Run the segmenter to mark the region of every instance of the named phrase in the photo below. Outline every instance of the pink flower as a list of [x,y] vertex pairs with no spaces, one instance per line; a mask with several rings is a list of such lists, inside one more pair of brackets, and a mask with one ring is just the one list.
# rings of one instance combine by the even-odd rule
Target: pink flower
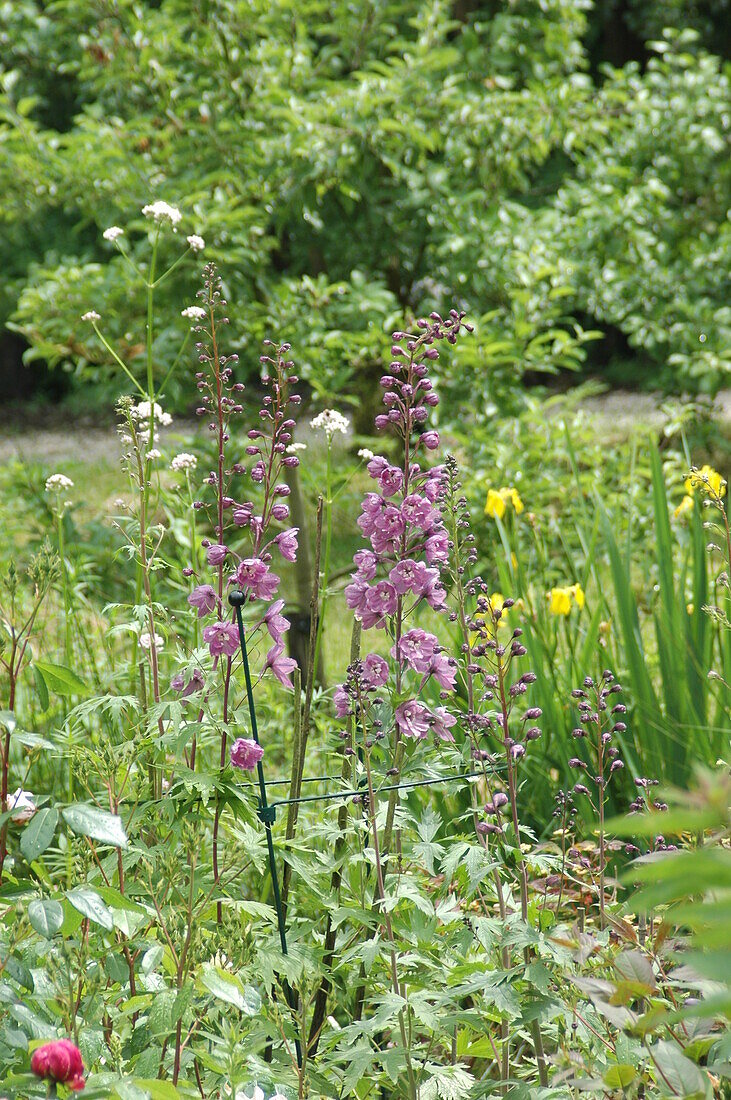
[[436,736],[441,740],[453,743],[455,739],[450,730],[457,722],[457,718],[453,715],[444,707],[436,707],[433,713],[433,730]]
[[389,575],[390,580],[399,595],[404,595],[411,590],[417,596],[421,594],[428,580],[427,570],[425,566],[410,559],[405,559],[393,567]]
[[369,462],[367,466],[368,473],[372,478],[377,480],[385,470],[389,468],[389,463],[383,456],[374,456]]
[[251,504],[244,504],[236,507],[233,512],[233,521],[236,526],[245,527],[249,524],[251,519],[253,508]]
[[78,1047],[68,1039],[61,1039],[52,1041],[34,1050],[31,1060],[31,1068],[33,1073],[40,1078],[66,1084],[73,1091],[82,1091],[85,1086],[83,1075],[84,1069],[81,1053]]
[[442,529],[427,538],[425,546],[425,555],[428,562],[432,565],[447,562],[449,557],[448,537],[446,531]]
[[438,638],[420,628],[413,628],[403,635],[398,646],[394,645],[391,651],[392,656],[407,662],[415,670],[422,673],[429,671],[434,656],[438,647]]
[[384,658],[375,654],[368,654],[363,663],[363,671],[364,677],[369,687],[375,688],[385,685],[388,680],[389,670],[388,665]]
[[395,717],[398,728],[403,735],[420,740],[426,738],[429,730],[429,723],[430,711],[416,700],[412,700],[403,703],[395,709]]
[[189,604],[197,609],[199,619],[210,613],[214,610],[217,604],[217,594],[213,587],[209,584],[204,584],[196,587],[190,594],[187,599]]
[[427,498],[418,494],[410,494],[404,499],[401,509],[401,514],[405,522],[411,525],[416,526],[424,530],[428,530],[440,516],[439,512],[435,509]]
[[263,757],[264,751],[261,747],[255,740],[246,738],[238,738],[231,747],[230,755],[231,764],[235,767],[247,771],[253,771],[258,763]]
[[379,476],[378,480],[381,491],[384,497],[392,497],[399,491],[403,483],[403,471],[394,466],[386,466]]
[[455,686],[456,671],[455,670],[455,662],[445,653],[441,652],[434,655],[426,671],[433,676],[444,690],[453,690]]
[[262,559],[257,557],[244,559],[240,563],[236,572],[236,580],[240,587],[247,589],[252,597],[265,600],[272,599],[280,583],[279,577],[271,572],[266,564]]
[[342,684],[336,688],[333,696],[333,700],[335,705],[336,715],[339,718],[346,718],[350,712],[350,699]]
[[212,566],[218,566],[224,562],[229,552],[228,547],[222,544],[213,544],[207,548],[207,556],[208,564]]
[[284,644],[280,641],[273,646],[267,654],[264,669],[270,669],[278,680],[286,687],[294,688],[291,678],[291,674],[298,664],[295,659],[284,656]]
[[377,569],[378,559],[377,555],[367,549],[363,549],[354,554],[354,561],[356,565],[359,579],[370,581],[375,577]]
[[201,669],[195,669],[190,677],[187,681],[182,673],[176,674],[171,681],[171,688],[175,691],[180,693],[182,698],[184,699],[201,690],[204,685],[204,678]]
[[203,639],[208,643],[211,654],[215,657],[225,656],[234,656],[239,646],[239,639],[237,627],[232,623],[218,622],[203,629]]
[[287,530],[278,535],[276,541],[280,552],[285,559],[291,562],[295,562],[298,548],[298,542],[297,537],[299,529],[295,527]]
[[281,502],[278,502],[272,505],[271,512],[272,518],[280,522],[281,522],[289,518],[290,511],[289,506]]
[[382,626],[386,617],[395,614],[397,607],[397,595],[394,586],[386,581],[380,581],[377,585],[369,589],[366,598],[365,611],[361,613],[362,621],[364,629],[369,629],[374,626]]
[[405,522],[400,510],[392,504],[388,504],[381,509],[380,513],[375,519],[371,536],[371,542],[374,550],[379,553],[395,550],[405,529]]
[[418,442],[430,450],[434,450],[438,449],[440,440],[438,432],[434,430],[430,430],[423,433],[419,438]]
[[290,621],[280,614],[284,606],[284,600],[280,599],[271,604],[264,617],[264,622],[271,637],[274,643],[281,643],[283,634],[290,628]]
[[436,610],[442,607],[446,599],[446,591],[441,581],[439,571],[435,568],[426,569],[426,583],[422,593],[425,597],[432,608]]
[[357,522],[365,537],[371,537],[375,529],[377,521],[382,509],[382,498],[378,495],[374,493],[367,493],[362,503],[362,512]]
[[370,587],[368,583],[355,574],[352,582],[345,589],[346,605],[361,618],[366,609],[368,595],[370,591]]

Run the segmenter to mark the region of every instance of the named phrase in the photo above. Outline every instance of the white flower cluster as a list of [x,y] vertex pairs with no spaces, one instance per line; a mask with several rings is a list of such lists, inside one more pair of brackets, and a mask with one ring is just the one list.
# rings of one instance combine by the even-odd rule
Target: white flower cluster
[[92,322],[100,320],[101,318],[100,314],[94,310],[90,310],[82,314],[81,319],[88,322]]
[[205,246],[205,240],[200,236],[194,234],[187,236],[187,241],[191,250],[195,252],[202,251]]
[[182,452],[172,458],[171,465],[171,469],[175,471],[180,471],[195,470],[198,462],[197,457],[190,453]]
[[111,242],[115,241],[124,234],[124,230],[117,226],[111,226],[102,233],[104,239]]
[[[153,636],[148,632],[142,632],[139,636],[139,643],[142,649],[147,651],[151,650],[153,643]],[[159,651],[164,647],[164,639],[156,633],[154,635],[154,645],[156,650]]]
[[367,448],[360,448],[357,453],[359,457],[366,461],[370,461],[375,457],[375,453],[371,450]]
[[152,218],[155,222],[160,223],[167,220],[174,229],[182,219],[181,211],[177,207],[173,206],[162,200],[158,200],[150,204],[145,205],[142,209],[142,213],[146,217]]
[[181,311],[181,316],[182,316],[191,320],[202,320],[206,315],[206,309],[196,305],[191,305]]
[[72,480],[63,474],[57,473],[48,477],[45,483],[45,491],[51,493],[59,493],[64,492],[72,488],[74,484]]
[[131,408],[130,413],[133,419],[139,422],[149,422],[151,415],[154,416],[154,420],[161,426],[169,426],[172,422],[172,416],[168,413],[163,411],[160,405],[156,401],[153,408],[148,400],[144,400]]
[[285,448],[287,454],[295,454],[299,452],[303,451],[307,449],[307,444],[300,442],[294,442]]
[[335,432],[346,434],[350,425],[350,421],[340,413],[334,410],[327,409],[323,411],[310,421],[310,426],[316,430],[323,430],[330,441]]

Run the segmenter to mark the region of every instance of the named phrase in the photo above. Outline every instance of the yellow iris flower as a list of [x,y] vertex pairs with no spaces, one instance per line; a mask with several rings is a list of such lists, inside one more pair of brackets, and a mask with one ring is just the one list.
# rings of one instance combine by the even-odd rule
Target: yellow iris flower
[[718,471],[714,470],[710,465],[706,464],[699,469],[693,470],[685,482],[686,493],[681,502],[674,510],[674,517],[679,517],[693,509],[693,499],[696,488],[704,495],[712,494],[719,499],[725,496],[727,484]]
[[574,603],[581,610],[585,604],[585,593],[579,583],[565,587],[558,587],[551,589],[547,596],[549,603],[549,612],[555,615],[568,616]]
[[488,490],[485,508],[485,514],[502,520],[506,510],[509,503],[518,516],[524,509],[524,505],[518,491],[513,487],[502,487],[498,490],[492,488]]
[[718,472],[706,464],[699,469],[692,471],[685,483],[686,493],[692,495],[696,487],[706,493],[711,492],[718,497],[723,497],[726,492],[726,482]]

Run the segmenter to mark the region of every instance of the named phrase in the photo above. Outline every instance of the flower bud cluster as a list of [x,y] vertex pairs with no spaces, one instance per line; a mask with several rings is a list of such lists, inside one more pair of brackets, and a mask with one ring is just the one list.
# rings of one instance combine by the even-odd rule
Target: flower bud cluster
[[[659,779],[643,777],[636,777],[633,782],[638,789],[637,794],[630,804],[630,815],[648,813],[662,813],[668,811],[668,803],[652,797],[651,792],[653,788],[659,785]],[[667,844],[662,834],[658,834],[653,837],[651,851],[677,851],[677,845]],[[625,847],[625,854],[634,857],[645,854],[638,846],[629,842]]]
[[[572,730],[574,739],[586,743],[593,758],[591,765],[584,757],[572,757],[568,762],[570,768],[583,771],[602,795],[614,775],[624,768],[619,749],[612,743],[615,735],[625,733],[627,728],[623,718],[626,713],[626,706],[620,702],[612,703],[613,697],[621,693],[622,688],[615,680],[611,671],[605,670],[597,684],[591,677],[585,678],[582,688],[574,689],[571,694],[577,702],[580,724]],[[580,782],[574,785],[574,792],[590,796],[590,790],[585,783]],[[595,774],[590,775],[592,764]]]

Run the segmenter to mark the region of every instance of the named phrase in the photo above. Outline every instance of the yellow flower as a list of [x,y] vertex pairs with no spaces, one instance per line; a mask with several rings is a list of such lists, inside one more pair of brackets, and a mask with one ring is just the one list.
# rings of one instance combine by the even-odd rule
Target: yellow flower
[[694,605],[692,602],[688,602],[686,606],[687,615],[692,616],[694,612]]
[[524,510],[524,505],[517,490],[513,487],[502,487],[498,490],[488,488],[485,510],[486,515],[500,519],[504,516],[507,505],[511,505],[517,516]]
[[553,589],[548,593],[549,607],[550,614],[567,616],[570,612],[571,608],[571,594],[570,589],[558,587]]
[[489,488],[485,508],[485,514],[500,519],[503,517],[506,509],[506,503],[500,493],[493,489]]
[[568,616],[574,602],[580,611],[585,606],[585,595],[581,585],[575,584],[567,587],[558,587],[551,589],[547,596],[549,603],[549,612],[555,615]]
[[718,497],[724,497],[726,490],[726,482],[719,473],[710,466],[706,464],[699,469],[693,470],[685,483],[686,493],[692,495],[696,487],[703,493],[712,493]]
[[689,495],[685,495],[680,504],[674,509],[674,517],[679,517],[693,509],[693,498]]

